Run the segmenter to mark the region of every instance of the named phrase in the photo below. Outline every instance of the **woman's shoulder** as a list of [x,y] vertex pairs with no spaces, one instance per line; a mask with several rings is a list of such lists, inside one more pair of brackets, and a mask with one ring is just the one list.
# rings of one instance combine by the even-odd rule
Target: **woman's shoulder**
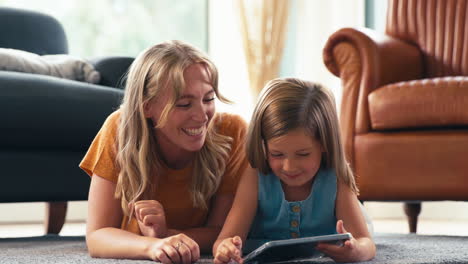
[[235,135],[239,133],[243,133],[242,134],[246,133],[247,127],[247,122],[240,116],[236,114],[228,113],[217,113],[215,117],[214,118],[214,122],[216,127],[219,132],[220,133],[226,135]]
[[118,124],[118,123],[120,119],[121,113],[120,109],[117,109],[109,115],[106,119],[105,124],[107,124],[108,123],[113,125]]
[[110,114],[106,119],[103,124],[102,129],[103,130],[115,133],[119,124],[121,114],[120,109],[118,109]]

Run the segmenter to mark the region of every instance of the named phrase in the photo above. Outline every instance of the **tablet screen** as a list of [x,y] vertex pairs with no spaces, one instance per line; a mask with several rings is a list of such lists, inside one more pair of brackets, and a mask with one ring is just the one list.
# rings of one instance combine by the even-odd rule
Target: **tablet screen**
[[350,232],[344,234],[340,234],[320,236],[302,238],[270,241],[264,244],[249,254],[244,259],[244,263],[254,263],[277,262],[296,259],[300,259],[320,257],[323,254],[319,251],[315,250],[316,243],[323,242],[337,244],[342,244],[346,240],[351,238]]

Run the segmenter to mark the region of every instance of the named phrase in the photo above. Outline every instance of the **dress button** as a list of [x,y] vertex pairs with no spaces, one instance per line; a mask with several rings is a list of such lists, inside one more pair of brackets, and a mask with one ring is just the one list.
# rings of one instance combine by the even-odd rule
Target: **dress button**
[[292,220],[291,223],[291,227],[295,228],[299,226],[297,225],[299,225],[297,220]]
[[295,232],[291,232],[291,237],[294,238],[298,238],[298,234]]
[[292,207],[292,211],[295,213],[299,213],[301,209],[299,205],[296,205]]

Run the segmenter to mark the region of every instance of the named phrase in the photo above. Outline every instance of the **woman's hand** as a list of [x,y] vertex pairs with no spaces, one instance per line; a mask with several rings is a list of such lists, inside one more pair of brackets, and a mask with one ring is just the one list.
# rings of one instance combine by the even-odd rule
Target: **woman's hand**
[[238,263],[243,263],[242,255],[241,251],[242,247],[242,241],[240,237],[236,236],[232,238],[227,238],[222,241],[218,246],[214,257],[214,263],[217,264],[229,263],[232,260]]
[[193,240],[187,236],[183,234],[176,235],[161,239],[152,246],[149,253],[150,259],[164,263],[193,263],[198,261],[200,257],[200,250],[198,244]]
[[150,237],[161,238],[165,238],[168,234],[165,215],[163,207],[158,201],[154,200],[142,200],[132,204],[134,212],[142,235]]
[[[358,240],[353,237],[350,239],[345,241],[342,246],[325,243],[319,243],[316,248],[331,258],[336,262],[354,262],[362,260],[362,253],[360,249]],[[347,233],[342,220],[338,220],[336,229],[338,233]]]

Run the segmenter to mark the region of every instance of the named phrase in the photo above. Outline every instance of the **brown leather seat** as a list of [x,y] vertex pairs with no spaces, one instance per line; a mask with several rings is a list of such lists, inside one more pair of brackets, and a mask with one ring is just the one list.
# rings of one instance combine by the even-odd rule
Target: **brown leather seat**
[[362,201],[405,201],[405,210],[409,216],[411,232],[416,232],[417,219],[420,209],[420,201],[451,200],[468,201],[468,0],[429,1],[425,0],[388,0],[386,34],[366,29],[343,28],[331,35],[324,49],[324,62],[331,72],[341,78],[343,90],[340,121],[347,157],[355,172],[361,193],[359,197]]

